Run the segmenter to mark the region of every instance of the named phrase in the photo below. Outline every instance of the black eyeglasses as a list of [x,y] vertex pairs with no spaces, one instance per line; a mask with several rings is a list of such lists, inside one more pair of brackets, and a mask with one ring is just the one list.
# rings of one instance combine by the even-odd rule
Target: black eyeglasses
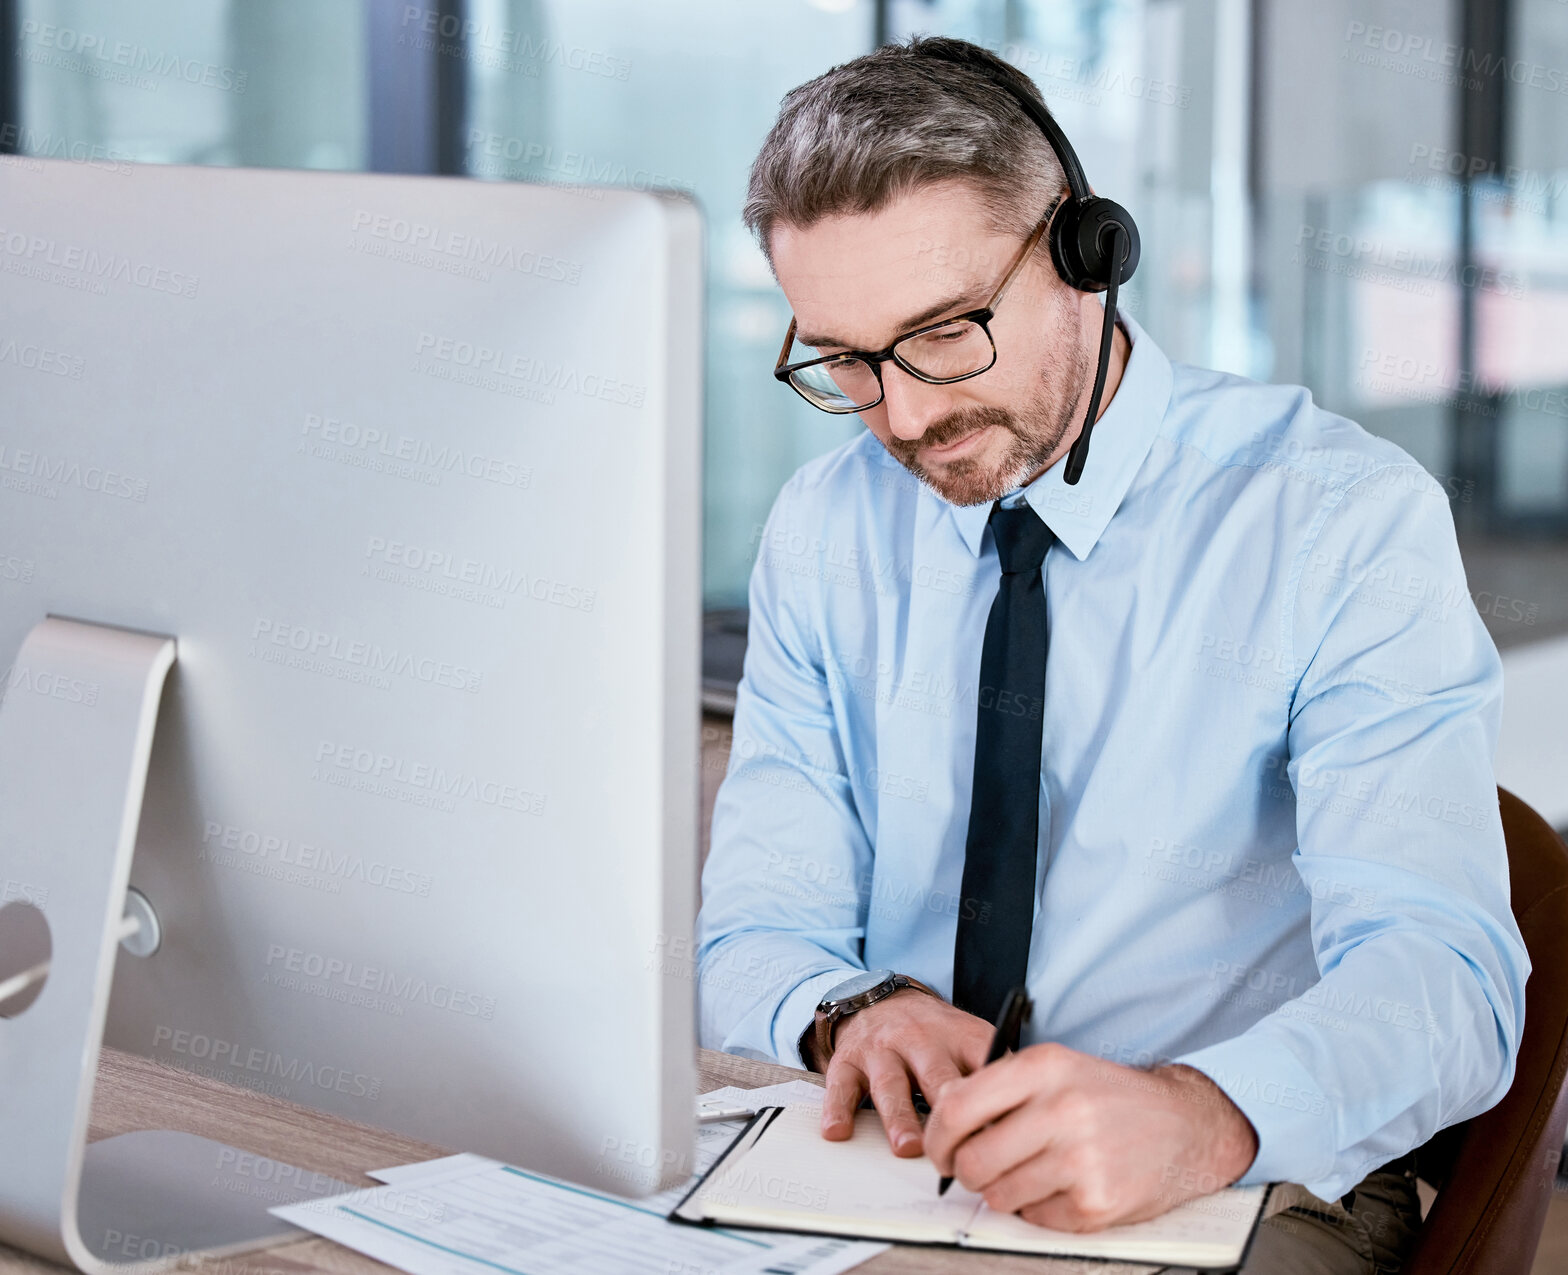
[[790,364],[785,363],[796,336],[796,320],[792,317],[774,372],[775,379],[786,382],[811,405],[832,414],[846,414],[871,409],[884,399],[881,364],[890,360],[919,380],[936,385],[956,383],[979,375],[992,368],[998,355],[988,325],[1008,289],[1050,223],[1054,204],[1027,241],[985,307],[905,332],[880,352],[848,351]]

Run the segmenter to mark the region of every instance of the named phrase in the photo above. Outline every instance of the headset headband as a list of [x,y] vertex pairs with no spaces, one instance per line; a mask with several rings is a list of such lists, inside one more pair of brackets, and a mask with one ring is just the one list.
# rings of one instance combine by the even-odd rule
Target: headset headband
[[936,38],[919,41],[913,49],[916,55],[965,67],[1007,92],[1043,133],[1059,162],[1070,193],[1056,210],[1047,238],[1055,270],[1071,287],[1084,292],[1108,291],[1097,367],[1086,418],[1068,456],[1063,480],[1071,486],[1079,481],[1102,397],[1113,338],[1119,285],[1131,277],[1140,257],[1140,242],[1136,225],[1127,210],[1114,201],[1092,194],[1075,151],[1022,72],[992,58],[977,46],[955,39]]

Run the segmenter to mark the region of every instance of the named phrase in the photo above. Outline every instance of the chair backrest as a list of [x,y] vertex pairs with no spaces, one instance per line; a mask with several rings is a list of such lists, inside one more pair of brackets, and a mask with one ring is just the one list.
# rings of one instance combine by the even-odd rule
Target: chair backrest
[[1418,1152],[1419,1174],[1439,1190],[1405,1275],[1528,1275],[1544,1223],[1568,1123],[1568,903],[1568,847],[1535,811],[1508,791],[1498,789],[1511,878],[1511,905],[1533,964],[1526,992],[1525,1026],[1513,1083],[1499,1105],[1470,1120],[1441,1132]]

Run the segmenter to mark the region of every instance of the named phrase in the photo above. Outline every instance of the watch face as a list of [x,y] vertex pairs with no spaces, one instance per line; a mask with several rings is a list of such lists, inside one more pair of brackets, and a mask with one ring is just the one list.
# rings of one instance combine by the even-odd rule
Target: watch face
[[822,1002],[824,1006],[856,997],[872,990],[893,977],[892,970],[878,969],[857,975],[831,988],[825,995]]

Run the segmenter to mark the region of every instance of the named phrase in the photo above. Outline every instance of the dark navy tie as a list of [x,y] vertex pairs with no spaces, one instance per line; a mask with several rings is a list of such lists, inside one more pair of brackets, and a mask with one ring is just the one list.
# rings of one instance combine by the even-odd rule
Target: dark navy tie
[[1001,581],[985,628],[978,695],[976,752],[955,951],[953,1004],[988,1021],[994,1021],[1010,988],[1024,984],[1033,922],[1039,822],[1044,681],[1048,636],[1047,610],[1041,567],[1055,536],[1026,502],[1005,510],[998,502],[989,519],[1001,567]]

